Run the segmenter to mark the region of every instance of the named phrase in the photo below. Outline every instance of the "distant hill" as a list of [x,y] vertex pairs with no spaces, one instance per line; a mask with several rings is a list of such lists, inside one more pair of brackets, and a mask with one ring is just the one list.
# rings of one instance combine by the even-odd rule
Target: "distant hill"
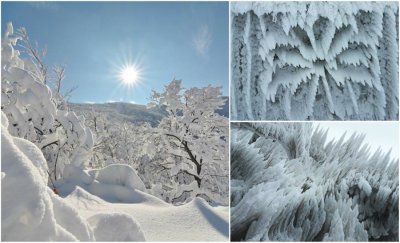
[[[156,126],[163,117],[167,115],[166,111],[161,108],[153,108],[149,109],[144,105],[121,102],[113,102],[111,103],[97,103],[93,104],[83,103],[69,103],[69,107],[78,114],[84,114],[92,111],[92,109],[96,112],[100,112],[117,119],[123,121],[130,122],[136,124],[140,124],[146,122],[150,123],[152,126]],[[227,96],[224,96],[226,102],[222,109],[215,111],[222,116],[229,117],[229,100]]]
[[114,102],[110,103],[97,103],[93,104],[81,103],[69,103],[70,108],[78,114],[84,114],[92,111],[92,109],[96,112],[103,113],[106,115],[122,121],[130,122],[136,124],[147,122],[153,126],[157,125],[162,118],[166,115],[166,112],[155,108],[151,109],[147,109],[145,105],[134,104],[130,103],[118,102]]

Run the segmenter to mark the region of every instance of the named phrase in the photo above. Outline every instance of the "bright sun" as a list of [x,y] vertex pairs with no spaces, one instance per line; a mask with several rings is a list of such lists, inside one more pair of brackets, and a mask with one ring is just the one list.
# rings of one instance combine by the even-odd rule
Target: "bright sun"
[[140,73],[138,69],[135,66],[131,65],[130,65],[123,68],[122,69],[119,76],[122,82],[126,85],[130,86],[134,84],[138,81],[140,77]]

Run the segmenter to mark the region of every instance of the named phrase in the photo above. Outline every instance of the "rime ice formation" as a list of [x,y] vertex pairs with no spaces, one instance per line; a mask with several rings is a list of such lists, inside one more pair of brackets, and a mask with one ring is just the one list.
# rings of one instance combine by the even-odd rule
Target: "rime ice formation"
[[231,4],[232,17],[231,26],[231,118],[236,120],[398,120],[398,114],[398,6],[397,2],[275,2],[237,2]]
[[233,123],[231,150],[231,234],[232,240],[266,241],[363,241],[374,240],[399,241],[398,209],[399,193],[398,160],[390,159],[390,155],[378,151],[369,156],[368,145],[361,146],[364,136],[353,134],[346,142],[343,135],[338,141],[326,141],[327,132],[319,129],[313,130],[310,123]]

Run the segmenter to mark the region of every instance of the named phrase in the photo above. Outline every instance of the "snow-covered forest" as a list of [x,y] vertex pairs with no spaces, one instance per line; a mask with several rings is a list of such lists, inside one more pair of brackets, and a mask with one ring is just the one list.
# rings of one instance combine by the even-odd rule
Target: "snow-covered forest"
[[184,89],[180,80],[174,80],[161,91],[149,95],[153,101],[148,106],[164,111],[158,122],[138,124],[111,119],[102,113],[94,111],[76,113],[66,100],[71,90],[61,93],[66,70],[61,67],[49,67],[43,60],[43,51],[28,38],[27,32],[23,27],[17,30],[9,23],[2,39],[1,104],[2,141],[1,145],[2,229],[2,241],[67,241],[72,240],[93,241],[167,241],[209,240],[224,241],[228,239],[229,166],[228,161],[229,126],[228,119],[215,112],[225,104],[220,88],[212,86]]
[[231,7],[231,116],[232,120],[397,120],[399,116],[398,77],[398,2],[232,2]]
[[399,235],[399,159],[391,157],[390,152],[384,153],[380,150],[370,152],[368,144],[363,143],[364,134],[353,134],[347,139],[343,136],[327,142],[327,131],[308,123],[272,123],[231,123],[231,239],[235,241],[247,240],[252,241],[399,241]]

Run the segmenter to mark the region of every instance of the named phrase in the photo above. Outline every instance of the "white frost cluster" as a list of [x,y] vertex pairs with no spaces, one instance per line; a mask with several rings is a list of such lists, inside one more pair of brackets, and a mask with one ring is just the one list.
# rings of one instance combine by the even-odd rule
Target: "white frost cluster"
[[398,213],[399,193],[398,160],[391,159],[389,154],[384,154],[379,150],[370,155],[368,145],[362,145],[364,135],[353,134],[347,141],[343,135],[338,141],[326,141],[327,132],[319,129],[313,130],[311,123],[233,123],[231,146],[231,240],[267,241],[365,241],[372,240],[399,241],[399,220]]
[[394,2],[237,2],[231,4],[231,46],[232,50],[231,71],[231,118],[236,120],[397,120],[399,112],[398,108],[398,4]]

